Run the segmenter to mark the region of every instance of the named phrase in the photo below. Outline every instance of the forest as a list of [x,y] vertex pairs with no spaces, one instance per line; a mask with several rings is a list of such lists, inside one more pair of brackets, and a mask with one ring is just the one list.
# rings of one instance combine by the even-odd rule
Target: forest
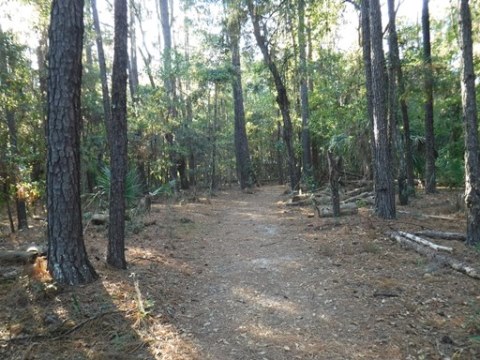
[[[0,0],[0,302],[0,357],[29,359],[60,358],[79,348],[78,359],[136,358],[155,359],[473,359],[480,355],[480,298],[478,293],[480,237],[480,172],[478,134],[478,82],[475,76],[480,70],[480,0],[110,0]],[[92,333],[103,334],[93,342]]]

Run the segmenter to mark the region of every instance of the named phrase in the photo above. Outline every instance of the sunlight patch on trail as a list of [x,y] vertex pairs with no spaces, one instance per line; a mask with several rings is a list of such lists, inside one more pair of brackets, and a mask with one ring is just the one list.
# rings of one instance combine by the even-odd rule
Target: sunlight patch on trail
[[263,294],[251,289],[243,287],[236,287],[231,290],[233,295],[237,297],[241,301],[252,304],[259,307],[276,310],[282,313],[282,315],[288,315],[288,316],[301,314],[297,304],[294,303],[285,299],[277,298]]

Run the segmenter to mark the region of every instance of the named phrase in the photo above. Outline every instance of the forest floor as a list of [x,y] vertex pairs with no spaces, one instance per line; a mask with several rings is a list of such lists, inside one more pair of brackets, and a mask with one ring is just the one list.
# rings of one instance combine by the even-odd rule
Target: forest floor
[[[403,248],[385,234],[392,230],[415,231],[425,229],[463,231],[465,227],[464,215],[456,209],[458,191],[441,190],[439,194],[425,195],[420,190],[409,206],[400,207],[397,220],[383,221],[376,218],[368,208],[361,208],[358,214],[336,218],[318,218],[311,207],[291,207],[285,205],[284,187],[266,186],[256,189],[252,195],[234,189],[221,191],[214,196],[194,202],[174,202],[154,203],[150,213],[130,223],[126,242],[128,270],[119,272],[104,265],[107,243],[105,226],[88,225],[85,237],[89,256],[100,277],[98,281],[81,287],[63,288],[33,278],[42,272],[28,267],[0,266],[0,359],[154,359],[177,360],[388,359],[480,359],[480,282]],[[29,230],[13,235],[8,234],[6,224],[0,240],[0,249],[18,249],[45,238],[45,225],[38,222]],[[453,257],[480,268],[480,254],[457,241],[435,241],[454,248]],[[6,276],[17,271],[19,276]]]

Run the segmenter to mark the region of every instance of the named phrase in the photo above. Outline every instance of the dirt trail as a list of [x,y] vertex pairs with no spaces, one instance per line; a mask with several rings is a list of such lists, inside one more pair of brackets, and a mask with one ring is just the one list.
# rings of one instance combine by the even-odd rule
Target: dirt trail
[[312,209],[288,208],[282,203],[282,186],[262,187],[254,194],[245,194],[235,191],[221,194],[208,205],[186,207],[181,211],[195,218],[195,228],[174,253],[185,258],[193,273],[179,287],[179,300],[172,320],[180,331],[185,333],[199,351],[199,359],[225,360],[266,359],[411,359],[476,358],[479,349],[467,341],[468,318],[478,302],[478,285],[476,281],[436,265],[386,239],[385,233],[389,228],[415,225],[415,219],[401,219],[394,222],[383,222],[373,218],[368,211],[338,219],[311,218]]
[[327,328],[332,315],[332,307],[325,304],[325,299],[319,286],[328,275],[328,265],[315,258],[307,242],[299,237],[295,227],[290,226],[295,220],[274,204],[279,200],[280,187],[263,188],[255,194],[246,194],[234,199],[214,199],[214,209],[217,213],[212,224],[203,228],[201,251],[196,254],[195,264],[204,269],[190,286],[186,298],[191,300],[183,304],[182,327],[195,336],[207,359],[304,359],[315,356],[331,335]]
[[[335,259],[335,251],[319,254],[316,234],[305,230],[313,225],[305,215],[275,204],[281,200],[282,187],[265,187],[254,194],[233,193],[214,198],[210,212],[210,220],[195,232],[196,241],[187,245],[189,254],[193,254],[193,267],[198,269],[183,293],[184,302],[178,305],[182,312],[175,317],[179,327],[188,333],[201,350],[201,358],[221,360],[226,359],[319,359],[382,358],[400,355],[397,345],[389,343],[389,335],[381,328],[375,326],[375,316],[362,298],[358,296],[347,270],[342,268],[341,259]],[[384,303],[386,299],[378,299],[378,303]],[[335,222],[331,226],[341,225]]]
[[[150,214],[131,222],[127,242],[128,271],[118,271],[105,265],[106,227],[89,227],[86,237],[87,249],[101,280],[85,286],[65,289],[53,294],[46,293],[45,287],[24,276],[0,282],[0,358],[49,360],[66,358],[87,359],[218,360],[367,359],[480,359],[480,295],[478,281],[457,273],[400,246],[386,236],[386,232],[393,229],[411,231],[422,229],[462,231],[465,225],[463,215],[451,210],[457,195],[447,190],[433,196],[419,194],[408,207],[400,208],[398,220],[380,221],[367,209],[360,209],[358,214],[333,219],[314,216],[312,207],[285,207],[284,187],[266,186],[249,195],[236,190],[219,192],[209,200],[192,203],[155,203]],[[437,242],[454,247],[455,257],[480,268],[479,255],[459,242]],[[28,232],[3,239],[0,247],[17,248],[33,240],[31,235],[42,233],[37,228]],[[31,336],[38,342],[9,342],[8,337]],[[439,222],[438,217],[417,217],[417,213],[449,215]],[[66,334],[61,341],[56,340],[59,333]],[[11,270],[0,268],[2,274]]]

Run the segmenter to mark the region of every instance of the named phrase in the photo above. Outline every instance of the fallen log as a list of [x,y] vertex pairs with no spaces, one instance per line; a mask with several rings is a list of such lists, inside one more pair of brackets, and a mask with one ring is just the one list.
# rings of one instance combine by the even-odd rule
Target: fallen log
[[[352,215],[357,213],[358,212],[358,208],[355,203],[348,203],[350,204],[345,204],[340,206],[340,216],[343,215]],[[331,207],[321,207],[315,206],[316,209],[319,217],[333,217],[335,216],[333,211]]]
[[466,235],[462,233],[449,232],[445,232],[432,230],[425,230],[421,231],[418,231],[413,234],[427,236],[433,238],[438,238],[446,240],[452,240],[465,241],[466,239]]
[[30,263],[30,264],[34,263],[36,258],[41,254],[36,251],[21,251],[0,251],[0,265],[15,264],[26,264]]
[[434,260],[443,265],[448,266],[453,269],[475,279],[480,279],[480,273],[475,269],[463,263],[448,256],[443,255],[431,249],[420,244],[410,240],[402,236],[397,232],[392,232],[388,235],[405,247],[413,249],[420,254],[425,256],[430,259]]
[[414,217],[422,219],[436,219],[450,221],[458,221],[458,217],[452,216],[432,215],[425,214],[415,211],[413,212],[400,210],[396,212],[399,214],[403,214]]
[[308,199],[298,200],[299,201],[294,201],[291,199],[289,199],[285,205],[288,206],[310,206],[312,203],[312,201],[309,197]]
[[315,205],[327,205],[331,204],[331,197],[329,196],[324,196],[320,197],[312,197],[312,200]]
[[343,199],[343,203],[348,203],[355,202],[359,200],[362,200],[373,196],[375,195],[371,192],[364,192],[362,193],[351,197],[344,200]]
[[345,193],[345,197],[349,198],[352,197],[359,195],[366,192],[371,192],[372,190],[373,189],[369,186],[365,186],[363,187],[357,188],[349,191]]
[[108,214],[96,213],[97,214],[93,214],[91,218],[91,223],[94,225],[103,225],[107,223],[109,219],[109,215]]
[[439,250],[450,252],[453,252],[453,248],[440,245],[438,245],[434,243],[410,233],[399,231],[398,233],[402,236],[410,240],[431,248],[438,251]]
[[[373,195],[360,199],[358,199],[354,201],[350,201],[350,199],[349,199],[342,201],[343,206],[344,205],[348,204],[353,203],[361,205],[373,205],[375,204],[375,198]],[[363,206],[359,206],[361,207]]]

